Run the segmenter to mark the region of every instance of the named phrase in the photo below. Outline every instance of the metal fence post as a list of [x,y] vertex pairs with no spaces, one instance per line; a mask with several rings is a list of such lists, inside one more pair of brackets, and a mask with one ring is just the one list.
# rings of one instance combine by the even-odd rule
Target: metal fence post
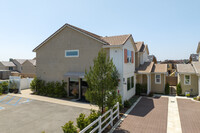
[[101,116],[99,116],[99,124],[98,122],[99,126],[99,133],[101,133]]

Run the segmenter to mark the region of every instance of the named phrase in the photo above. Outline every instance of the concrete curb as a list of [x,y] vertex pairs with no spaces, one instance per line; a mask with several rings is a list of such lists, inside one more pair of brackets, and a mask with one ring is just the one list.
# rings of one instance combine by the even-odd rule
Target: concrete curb
[[128,109],[125,113],[120,119],[119,121],[118,119],[118,121],[112,128],[109,132],[109,133],[113,133],[114,131],[124,120],[133,109],[141,99],[143,97],[140,96],[137,100],[131,107],[131,108]]

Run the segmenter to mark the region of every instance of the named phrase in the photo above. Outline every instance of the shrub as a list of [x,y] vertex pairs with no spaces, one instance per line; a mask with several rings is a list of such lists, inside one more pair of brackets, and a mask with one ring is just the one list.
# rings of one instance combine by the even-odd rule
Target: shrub
[[62,127],[63,132],[66,133],[78,133],[77,130],[78,129],[74,126],[72,121],[70,121],[63,126]]
[[181,95],[182,93],[181,83],[178,83],[177,86],[176,91],[177,95]]
[[169,87],[169,83],[166,83],[165,88],[165,95],[169,95],[170,88]]
[[67,95],[66,91],[65,90],[66,85],[67,83],[63,81],[61,83],[59,82],[48,82],[46,83],[45,81],[35,78],[34,79],[31,83],[31,89],[35,94],[42,95],[46,96],[59,98],[66,97]]
[[[100,115],[101,114],[95,111],[96,110],[91,110],[90,114],[87,118],[85,115],[86,114],[81,113],[77,119],[76,118],[77,122],[76,120],[77,124],[77,127],[81,130],[82,130],[90,124],[97,119],[98,119],[98,118]],[[88,133],[94,129],[97,125],[96,123],[95,125],[94,125],[89,129],[85,132]]]
[[36,76],[30,84],[31,90],[31,91],[36,92],[36,85],[37,79]]
[[198,101],[200,101],[200,96],[197,96],[196,99]]
[[125,101],[124,102],[124,107],[126,108],[130,108],[131,105],[129,101],[127,100]]
[[19,89],[17,87],[17,83],[13,80],[14,81],[9,81],[9,88],[12,89]]
[[147,93],[147,84],[142,84],[141,87],[141,93]]
[[85,117],[85,114],[81,113],[77,119],[76,118],[77,123],[77,127],[81,130],[83,130],[88,124],[89,126],[89,122],[88,118]]
[[141,91],[141,84],[137,83],[136,86],[136,95],[140,95]]
[[119,110],[122,110],[123,108],[122,100],[122,96],[120,94],[118,97],[119,106]]
[[0,94],[1,96],[3,92],[3,88],[1,84],[0,86]]

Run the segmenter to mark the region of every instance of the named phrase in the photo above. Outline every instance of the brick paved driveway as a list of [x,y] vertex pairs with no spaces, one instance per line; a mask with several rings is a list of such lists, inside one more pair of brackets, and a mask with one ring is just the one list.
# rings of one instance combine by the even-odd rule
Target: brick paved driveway
[[166,133],[167,131],[167,124],[168,106],[168,98],[160,97],[162,98],[153,98],[143,97],[140,101],[125,119],[120,126],[113,132],[116,133],[159,133]]
[[178,103],[179,113],[181,122],[182,132],[183,133],[200,133],[200,103],[189,100],[183,99],[177,99]]

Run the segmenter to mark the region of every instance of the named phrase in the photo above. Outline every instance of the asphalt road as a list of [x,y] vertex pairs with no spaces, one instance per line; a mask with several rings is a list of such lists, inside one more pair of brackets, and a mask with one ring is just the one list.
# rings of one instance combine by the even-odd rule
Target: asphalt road
[[61,126],[62,126],[67,122],[70,120],[75,122],[80,113],[85,113],[87,116],[90,112],[90,110],[69,106],[57,104],[46,102],[34,100],[29,99],[25,98],[11,96],[7,96],[3,95],[5,96],[0,96],[0,132],[3,133],[40,133],[45,130],[45,133],[63,133]]

